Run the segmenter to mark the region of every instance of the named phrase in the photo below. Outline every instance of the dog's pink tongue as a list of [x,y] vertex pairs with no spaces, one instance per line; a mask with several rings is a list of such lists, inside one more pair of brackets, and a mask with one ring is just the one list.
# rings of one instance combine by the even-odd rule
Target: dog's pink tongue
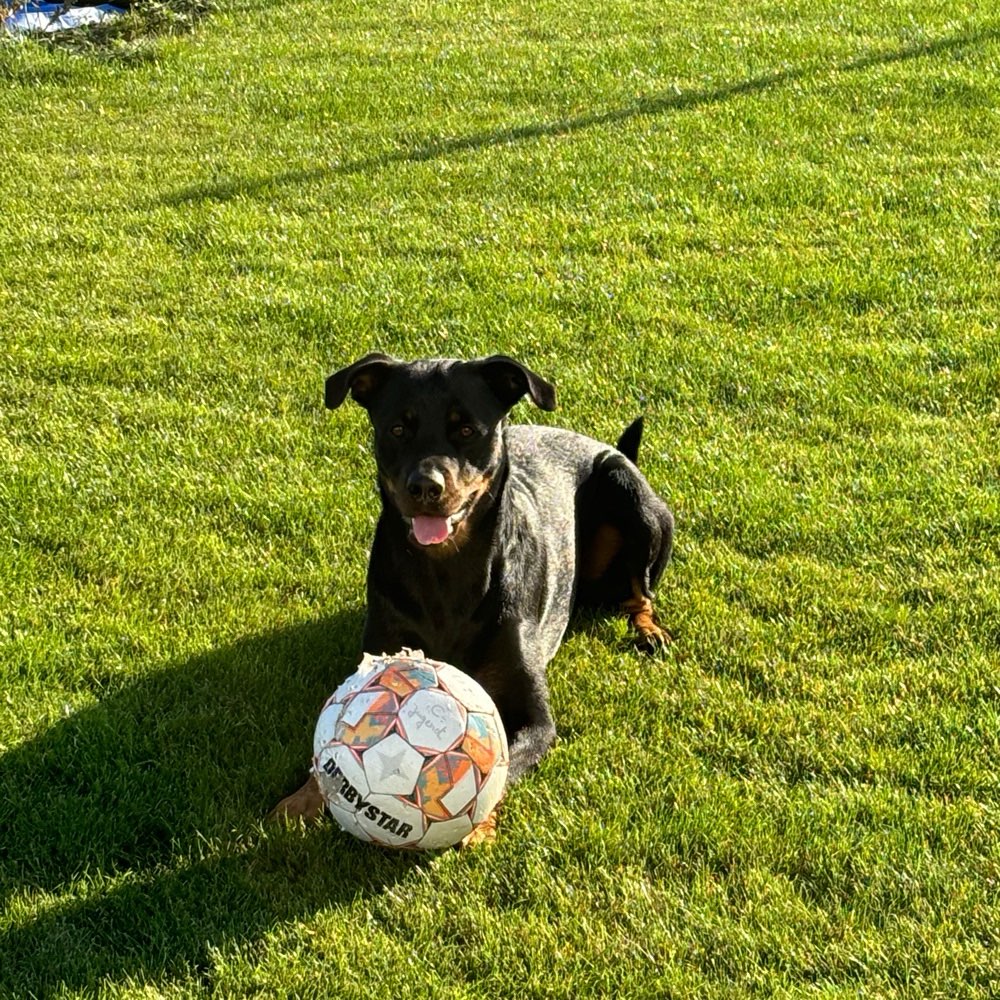
[[438,544],[449,538],[450,530],[447,518],[424,515],[418,515],[413,518],[412,527],[415,538],[422,545]]

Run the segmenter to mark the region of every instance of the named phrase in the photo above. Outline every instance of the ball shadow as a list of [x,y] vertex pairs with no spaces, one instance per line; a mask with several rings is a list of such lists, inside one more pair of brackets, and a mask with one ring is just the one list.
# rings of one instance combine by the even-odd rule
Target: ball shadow
[[419,862],[411,856],[382,853],[340,834],[331,824],[309,833],[259,825],[270,806],[305,777],[315,716],[324,699],[357,664],[363,613],[359,608],[313,622],[252,637],[153,672],[114,691],[0,757],[0,914],[0,995],[47,995],[61,988],[90,990],[109,980],[159,981],[166,977],[205,974],[213,949],[252,942],[278,923],[385,889]]

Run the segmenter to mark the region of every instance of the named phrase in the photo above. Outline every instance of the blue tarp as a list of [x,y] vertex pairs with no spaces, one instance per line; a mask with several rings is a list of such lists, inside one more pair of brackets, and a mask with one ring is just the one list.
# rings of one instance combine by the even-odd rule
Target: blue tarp
[[108,4],[79,7],[68,7],[62,3],[40,2],[40,0],[29,0],[2,20],[2,27],[12,32],[30,32],[49,33],[71,29],[85,25],[96,24],[125,13],[124,9]]

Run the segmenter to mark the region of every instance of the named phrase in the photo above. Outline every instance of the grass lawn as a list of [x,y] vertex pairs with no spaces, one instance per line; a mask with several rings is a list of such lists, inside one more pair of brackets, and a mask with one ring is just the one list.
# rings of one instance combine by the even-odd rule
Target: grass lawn
[[[953,0],[561,2],[248,0],[206,18],[194,33],[106,56],[0,43],[0,837],[0,997],[744,998],[997,997],[1000,983],[1000,22],[992,3]],[[579,619],[550,669],[559,745],[508,797],[494,846],[425,857],[384,854],[343,837],[330,822],[312,831],[268,829],[260,818],[303,774],[318,706],[357,660],[366,554],[376,514],[366,418],[358,408],[322,409],[325,374],[371,349],[404,356],[512,353],[558,384],[559,412],[514,411],[612,440],[639,411],[647,415],[642,467],[677,514],[677,552],[657,598],[676,643],[654,662],[631,650],[619,620]]]

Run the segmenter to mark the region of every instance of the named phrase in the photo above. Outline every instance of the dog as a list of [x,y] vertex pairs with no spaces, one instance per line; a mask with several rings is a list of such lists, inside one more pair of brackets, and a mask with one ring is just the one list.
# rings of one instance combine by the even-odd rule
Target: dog
[[[382,508],[370,554],[362,649],[375,654],[411,647],[460,668],[477,680],[494,699],[509,738],[511,784],[535,767],[557,736],[548,698],[546,671],[562,640],[575,606],[615,606],[631,619],[639,645],[652,651],[670,640],[653,615],[652,590],[672,553],[674,517],[635,465],[643,427],[641,417],[624,431],[615,449],[578,433],[547,426],[509,424],[508,412],[524,396],[546,412],[556,408],[556,388],[521,363],[502,354],[476,360],[437,359],[403,362],[382,354],[370,354],[330,375],[325,384],[325,406],[336,410],[349,395],[368,412],[374,435],[374,451]],[[300,790],[279,803],[272,816],[315,820],[324,806],[312,776]]]

